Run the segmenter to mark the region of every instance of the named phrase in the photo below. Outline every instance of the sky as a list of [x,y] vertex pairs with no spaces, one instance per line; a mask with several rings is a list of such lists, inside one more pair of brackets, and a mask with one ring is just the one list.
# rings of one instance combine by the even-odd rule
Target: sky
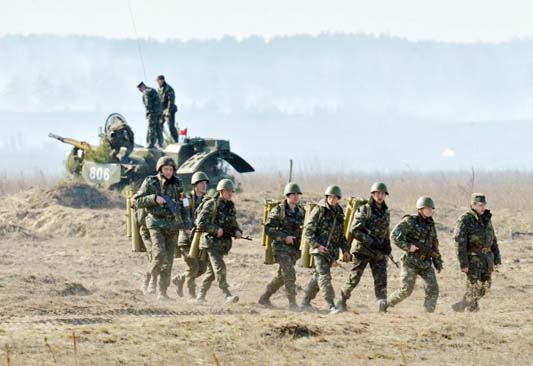
[[[530,18],[533,11],[533,1],[529,0],[368,0],[273,0],[265,1],[243,0],[204,0],[188,1],[166,0],[16,0],[0,0],[0,36],[11,34],[28,34],[89,35],[113,38],[151,38],[159,40],[205,38],[220,38],[228,34],[240,39],[255,35],[269,39],[280,36],[299,34],[318,34],[324,32],[364,33],[377,35],[386,34],[414,40],[433,40],[466,43],[479,42],[503,42],[511,39],[533,37],[533,23]],[[130,8],[135,24],[135,31],[130,14]]]

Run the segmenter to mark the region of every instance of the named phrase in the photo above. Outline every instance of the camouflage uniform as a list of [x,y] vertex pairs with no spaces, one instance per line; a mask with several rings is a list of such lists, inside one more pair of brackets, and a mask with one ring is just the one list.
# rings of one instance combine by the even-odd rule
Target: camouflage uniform
[[[266,233],[273,241],[273,254],[275,263],[279,264],[279,268],[276,275],[268,285],[262,298],[267,300],[284,285],[285,287],[290,306],[296,306],[296,276],[295,265],[300,256],[300,252],[299,247],[302,234],[302,228],[304,220],[304,209],[298,204],[293,211],[285,200],[272,209],[265,224]],[[297,239],[293,245],[286,244],[285,239],[289,236],[293,236]]]
[[[192,297],[196,297],[196,288],[195,279],[199,277],[207,271],[207,262],[199,258],[194,258],[189,256],[192,238],[183,231],[181,231],[179,235],[178,244],[178,250],[180,250],[187,267],[185,274],[178,275],[173,282],[185,281],[185,285],[188,287],[189,293]],[[204,197],[197,196],[193,189],[187,196],[190,204],[190,215],[192,222],[195,222],[198,207],[199,207],[202,202]]]
[[164,82],[162,86],[159,89],[159,96],[161,101],[163,112],[163,118],[162,125],[167,122],[169,129],[171,135],[175,142],[178,142],[178,132],[176,128],[175,121],[175,116],[177,109],[175,102],[175,94],[174,90],[168,83]]
[[387,256],[391,253],[390,234],[390,214],[387,206],[384,202],[380,208],[371,197],[368,203],[360,207],[356,212],[351,229],[354,239],[351,250],[353,257],[353,266],[350,275],[341,291],[342,300],[345,304],[346,299],[350,298],[351,293],[358,284],[367,265],[370,264],[374,281],[375,296],[379,300],[385,300],[387,296]]
[[116,124],[112,125],[107,134],[107,138],[109,142],[111,149],[110,155],[112,159],[118,161],[117,155],[119,154],[122,147],[126,147],[126,151],[121,161],[126,161],[133,150],[134,146],[134,134],[131,128],[127,124],[121,123]]
[[[405,252],[401,259],[401,279],[402,287],[389,296],[387,300],[387,307],[392,307],[410,296],[414,288],[417,276],[420,276],[425,282],[425,300],[424,304],[425,308],[428,312],[433,312],[436,307],[439,291],[436,275],[432,263],[439,272],[442,268],[442,261],[439,249],[439,245],[434,222],[432,218],[425,218],[420,215],[406,215],[393,230],[391,234],[391,239],[393,243]],[[418,247],[418,250],[410,254],[409,249],[412,244]]]
[[[146,209],[146,214],[145,223],[150,235],[151,249],[151,257],[150,272],[153,278],[159,276],[159,294],[166,297],[166,292],[169,285],[175,251],[177,243],[177,237],[180,229],[189,229],[191,226],[189,208],[184,206],[182,197],[183,187],[181,180],[175,176],[168,180],[161,174],[147,177],[144,181],[138,192],[134,195],[135,204],[137,208]],[[179,212],[179,216],[177,219],[171,212],[167,205],[161,206],[156,201],[156,197],[166,195],[176,202]]]
[[[204,233],[200,242],[201,256],[207,254],[207,269],[206,274],[200,288],[198,299],[203,300],[213,281],[217,280],[219,287],[227,298],[231,297],[228,284],[226,278],[226,265],[224,261],[224,256],[228,254],[232,246],[232,236],[234,236],[236,231],[241,231],[236,218],[236,209],[233,201],[226,201],[221,198],[219,192],[213,197],[208,199],[202,206],[197,214],[195,223],[196,229]],[[224,229],[224,235],[219,238],[216,237],[218,228]]]
[[461,216],[458,220],[455,232],[455,240],[458,258],[461,268],[468,268],[466,292],[463,298],[461,310],[466,309],[470,311],[475,311],[479,310],[478,302],[485,294],[487,290],[491,285],[491,274],[495,265],[501,264],[501,258],[499,249],[491,220],[492,214],[487,209],[481,217],[474,210],[470,210]]
[[146,87],[143,93],[143,102],[145,106],[146,113],[146,117],[148,122],[147,141],[148,147],[153,148],[157,142],[161,147],[163,144],[163,139],[161,119],[162,115],[162,107],[160,99],[158,93],[153,88]]
[[[334,207],[329,206],[324,197],[311,212],[309,220],[304,227],[303,232],[304,237],[309,241],[315,265],[315,271],[305,290],[305,296],[303,302],[304,307],[309,305],[311,301],[315,298],[320,289],[324,298],[329,305],[330,309],[335,307],[334,299],[335,295],[333,287],[331,283],[331,266],[337,261],[340,248],[344,254],[349,252],[348,244],[343,233],[344,217],[344,213],[342,207],[338,206]],[[328,252],[323,254],[318,252],[320,246],[326,247]]]

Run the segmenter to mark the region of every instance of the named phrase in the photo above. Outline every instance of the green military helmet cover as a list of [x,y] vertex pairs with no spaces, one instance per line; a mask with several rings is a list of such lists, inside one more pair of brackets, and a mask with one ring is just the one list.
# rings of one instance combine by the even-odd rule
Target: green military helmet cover
[[284,189],[284,196],[288,196],[287,195],[296,193],[297,194],[302,194],[302,192],[298,184],[291,182],[286,185]]
[[207,174],[202,171],[196,171],[192,176],[191,180],[191,184],[194,185],[200,182],[205,181],[206,181],[208,184],[210,180]]
[[471,197],[471,202],[474,203],[482,203],[487,204],[486,197],[483,193],[473,193]]
[[219,191],[224,191],[222,190],[230,191],[234,191],[234,183],[229,179],[223,179],[218,182],[216,190]]
[[331,185],[326,188],[325,193],[326,196],[336,196],[340,198],[342,198],[342,192],[341,188],[337,185]]
[[422,209],[428,207],[435,209],[435,205],[433,200],[431,197],[427,196],[423,196],[419,197],[416,203],[416,208],[418,209]]
[[378,192],[382,192],[388,195],[389,193],[388,189],[385,183],[381,182],[377,182],[373,184],[371,188],[370,193]]
[[175,163],[173,159],[171,157],[167,156],[162,156],[164,157],[159,158],[156,165],[156,171],[158,171],[159,172],[162,167],[168,165],[173,167],[175,172],[177,168]]

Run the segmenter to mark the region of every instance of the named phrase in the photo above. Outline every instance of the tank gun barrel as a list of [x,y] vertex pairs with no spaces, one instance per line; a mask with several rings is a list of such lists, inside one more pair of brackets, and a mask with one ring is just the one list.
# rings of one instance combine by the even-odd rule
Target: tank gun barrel
[[76,147],[79,149],[86,151],[93,149],[92,145],[84,141],[78,140],[72,138],[62,137],[53,133],[49,133],[49,137],[57,140],[63,143],[71,145]]

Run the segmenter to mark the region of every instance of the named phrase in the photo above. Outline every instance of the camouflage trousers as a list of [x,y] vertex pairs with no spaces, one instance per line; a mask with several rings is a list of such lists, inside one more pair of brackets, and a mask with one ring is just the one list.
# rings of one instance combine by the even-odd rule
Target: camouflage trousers
[[384,255],[379,259],[375,259],[369,256],[363,254],[355,253],[353,256],[353,266],[349,276],[341,291],[343,298],[349,299],[352,292],[359,283],[366,267],[369,263],[374,280],[374,287],[375,295],[378,300],[386,299],[387,295],[387,259]]
[[153,147],[158,143],[161,147],[163,144],[163,135],[161,118],[161,114],[147,114],[148,127],[147,136],[146,136],[148,147]]
[[151,249],[152,251],[152,247],[149,230],[144,226],[140,226],[140,232],[146,251],[146,256],[147,262],[145,275],[147,276],[151,276],[151,270],[152,254]]
[[420,276],[425,282],[425,296],[424,307],[428,312],[432,312],[435,310],[439,293],[439,288],[434,268],[430,265],[424,268],[416,266],[402,259],[401,278],[401,288],[392,293],[387,299],[387,306],[392,307],[404,300],[412,294],[415,284],[417,276]]
[[174,231],[166,230],[160,228],[150,227],[149,230],[151,242],[150,259],[150,272],[153,278],[157,278],[159,275],[159,289],[161,293],[165,293],[170,284],[171,275],[177,240],[178,232]]
[[186,269],[184,274],[182,275],[185,279],[185,286],[189,289],[189,293],[194,293],[196,286],[195,280],[206,272],[207,268],[207,262],[199,258],[194,258],[189,256],[190,249],[190,245],[188,246],[180,246],[179,249],[186,265]]
[[479,301],[486,293],[491,286],[492,279],[491,278],[491,273],[488,267],[481,257],[473,256],[469,260],[469,270],[467,274],[467,278],[466,291],[463,297],[463,300],[465,308],[470,311],[475,311],[479,310]]
[[332,281],[331,270],[331,264],[328,259],[321,255],[313,255],[315,271],[305,290],[304,304],[309,302],[315,298],[319,291],[322,291],[323,297],[330,307],[334,307],[335,293],[331,281]]
[[169,114],[165,114],[163,119],[162,121],[162,125],[161,129],[163,130],[164,126],[164,123],[167,123],[171,136],[175,142],[178,142],[179,134],[178,136],[178,131],[176,127],[175,118],[175,114],[177,113],[171,113]]
[[226,269],[226,265],[224,261],[224,254],[222,251],[214,249],[202,249],[207,251],[207,269],[203,280],[200,289],[201,293],[205,295],[211,286],[212,282],[216,280],[220,289],[222,290],[224,294],[229,293],[229,286],[226,278],[227,274]]
[[279,266],[276,275],[267,286],[265,293],[265,296],[268,298],[278,291],[283,286],[285,286],[287,297],[290,303],[294,303],[296,296],[296,272],[295,267],[298,257],[289,253],[274,254],[274,260]]

